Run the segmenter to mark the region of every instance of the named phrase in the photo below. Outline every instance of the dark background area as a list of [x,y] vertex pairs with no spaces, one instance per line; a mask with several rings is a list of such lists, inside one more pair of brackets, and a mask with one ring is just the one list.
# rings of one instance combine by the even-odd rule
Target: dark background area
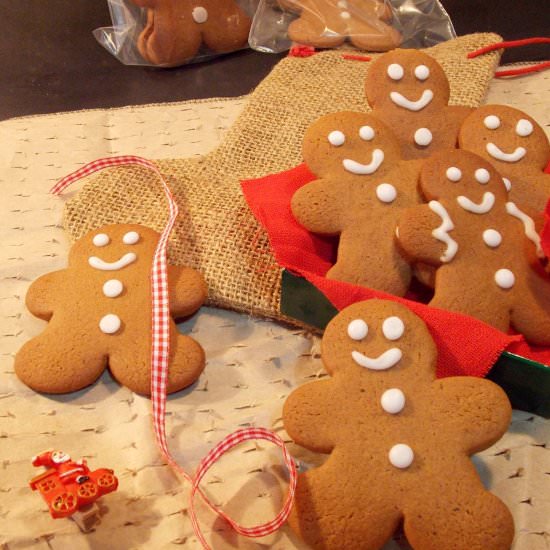
[[[106,0],[0,0],[1,25],[0,42],[0,120],[16,116],[90,108],[98,108],[212,97],[234,97],[249,93],[285,54],[274,55],[245,50],[206,62],[170,69],[124,66],[97,43],[92,34],[93,29],[112,25]],[[474,32],[496,32],[508,40],[550,34],[550,17],[549,0],[441,0],[451,18],[458,35]],[[502,62],[549,59],[550,45],[538,45],[507,50]]]

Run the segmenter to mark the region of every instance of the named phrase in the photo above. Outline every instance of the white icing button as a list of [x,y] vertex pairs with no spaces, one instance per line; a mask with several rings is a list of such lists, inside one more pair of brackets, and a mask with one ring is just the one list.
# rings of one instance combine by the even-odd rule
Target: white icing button
[[483,168],[480,168],[475,171],[475,178],[478,183],[482,184],[486,184],[490,181],[490,176],[489,171]]
[[337,2],[337,6],[342,9],[346,9],[348,8],[348,4],[346,0],[340,0]]
[[396,388],[392,388],[384,392],[381,397],[381,405],[385,412],[392,414],[396,414],[402,411],[405,405],[405,395],[400,389]]
[[490,115],[484,118],[484,126],[488,129],[494,130],[500,127],[501,122],[498,116],[492,115]]
[[455,167],[449,167],[446,172],[446,176],[450,181],[455,182],[459,181],[462,177],[462,172],[459,168]]
[[509,191],[510,191],[512,186],[511,181],[507,178],[503,177],[502,179],[505,186],[508,192]]
[[139,233],[138,233],[134,231],[130,231],[123,236],[123,243],[130,245],[135,244],[139,241],[140,237]]
[[355,319],[349,323],[347,330],[348,336],[352,339],[357,341],[361,340],[367,336],[368,332],[368,325],[364,320],[360,319]]
[[350,13],[347,11],[343,11],[340,13],[340,17],[343,19],[350,19],[351,17]]
[[405,444],[396,444],[390,449],[389,454],[389,460],[391,464],[397,468],[404,469],[409,467],[412,463],[414,458],[414,454],[412,448]]
[[113,314],[106,315],[100,320],[99,327],[102,332],[106,334],[113,334],[117,332],[120,328],[121,324],[121,320],[117,315]]
[[361,139],[366,141],[370,141],[374,138],[375,134],[374,130],[372,127],[367,125],[368,126],[362,126],[359,131],[359,134]]
[[207,21],[208,17],[208,13],[206,9],[204,7],[198,6],[199,7],[195,7],[192,11],[192,16],[195,22],[199,24],[204,23]]
[[430,71],[428,67],[424,65],[420,65],[415,68],[414,73],[417,79],[421,80],[422,81],[426,80],[429,76],[430,75]]
[[499,269],[495,274],[494,278],[496,283],[500,288],[507,289],[511,288],[515,283],[515,277],[512,271],[508,269]]
[[525,119],[520,119],[522,120],[519,120],[516,126],[516,132],[518,136],[525,137],[529,136],[533,131],[534,130],[533,125],[530,121]]
[[338,130],[337,130],[330,132],[328,136],[328,140],[331,145],[338,147],[344,144],[345,140],[345,136],[344,133]]
[[394,201],[397,196],[397,192],[396,188],[392,185],[388,183],[383,183],[378,185],[376,189],[376,195],[379,200],[384,203],[390,203]]
[[122,282],[116,279],[112,279],[105,282],[103,286],[103,292],[106,297],[114,298],[119,296],[122,292],[124,288]]
[[496,230],[492,229],[488,229],[483,232],[483,240],[488,247],[494,248],[498,247],[502,241],[502,235]]
[[110,239],[108,235],[103,233],[99,233],[93,237],[93,244],[98,247],[102,247],[107,245],[110,241]]
[[382,330],[385,337],[389,340],[397,340],[403,335],[405,328],[403,321],[397,316],[393,316],[385,319],[382,326]]
[[393,63],[388,66],[387,71],[388,76],[393,80],[397,81],[402,79],[404,75],[404,70],[402,66],[398,64]]
[[415,131],[414,140],[417,145],[422,146],[427,146],[431,143],[433,138],[432,134],[430,130],[426,128],[421,128]]

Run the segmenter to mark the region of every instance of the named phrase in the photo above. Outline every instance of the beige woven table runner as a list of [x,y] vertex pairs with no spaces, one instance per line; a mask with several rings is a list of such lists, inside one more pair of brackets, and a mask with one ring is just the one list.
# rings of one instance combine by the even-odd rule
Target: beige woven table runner
[[[39,275],[65,266],[69,240],[61,227],[63,200],[46,194],[53,181],[92,159],[113,154],[138,154],[153,158],[200,156],[215,148],[244,107],[246,98],[72,113],[17,119],[0,123],[0,531],[1,550],[22,548],[63,550],[152,548],[156,549],[199,549],[186,514],[188,489],[161,462],[152,438],[150,401],[116,385],[106,373],[92,388],[63,397],[40,396],[19,383],[13,372],[13,356],[24,341],[41,331],[44,324],[24,311],[23,298],[30,281]],[[181,328],[202,343],[208,358],[207,368],[195,386],[168,399],[168,432],[170,445],[179,461],[191,470],[212,445],[238,427],[256,423],[282,432],[280,414],[285,397],[297,386],[324,374],[317,350],[318,339],[302,331],[228,311],[206,308]],[[507,503],[514,515],[517,532],[514,550],[548,550],[550,543],[550,421],[516,410],[510,429],[501,441],[474,459],[487,485]],[[30,464],[30,456],[49,448],[61,448],[76,458],[86,456],[92,468],[113,467],[120,480],[119,491],[100,500],[104,518],[94,533],[82,534],[71,520],[51,520],[41,497],[28,489],[28,480],[38,472]],[[217,466],[205,480],[206,490],[245,525],[265,519],[276,511],[286,483],[279,455],[266,446],[249,444],[237,449]],[[492,81],[486,101],[513,105],[530,113],[548,130],[550,122],[550,72],[520,78]],[[200,505],[198,514],[213,548],[292,550],[301,546],[287,529],[257,542],[239,539]],[[293,454],[307,463],[322,459],[292,446]]]

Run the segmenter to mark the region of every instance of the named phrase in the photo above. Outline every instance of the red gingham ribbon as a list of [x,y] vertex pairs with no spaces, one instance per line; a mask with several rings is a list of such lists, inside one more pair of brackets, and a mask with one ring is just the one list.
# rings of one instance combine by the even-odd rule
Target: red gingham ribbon
[[[170,319],[166,252],[169,236],[172,230],[178,214],[178,208],[168,185],[158,168],[152,161],[136,156],[120,156],[95,160],[61,179],[49,192],[59,195],[69,186],[80,179],[106,168],[125,165],[139,165],[154,172],[160,180],[169,205],[169,218],[162,232],[155,252],[151,271],[152,309],[151,387],[154,429],[157,443],[166,462],[192,485],[190,496],[189,513],[195,533],[205,549],[210,549],[200,529],[195,510],[194,499],[197,491],[211,509],[226,520],[237,533],[249,537],[260,537],[276,531],[286,520],[292,508],[297,480],[296,466],[283,441],[278,435],[264,428],[248,428],[239,430],[229,435],[214,447],[200,463],[194,477],[189,476],[170,454],[167,443],[165,425],[166,401],[166,389],[170,343],[169,333]],[[200,483],[209,469],[221,456],[240,443],[259,439],[269,441],[282,449],[284,461],[289,471],[289,490],[284,504],[278,515],[271,521],[258,526],[242,527],[212,503],[200,488]]]

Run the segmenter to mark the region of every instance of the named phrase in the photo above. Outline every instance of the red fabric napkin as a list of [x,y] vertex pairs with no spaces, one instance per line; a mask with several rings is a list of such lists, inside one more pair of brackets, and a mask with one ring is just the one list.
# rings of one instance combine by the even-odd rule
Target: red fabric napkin
[[[439,349],[437,373],[440,377],[459,375],[485,376],[504,349],[550,366],[550,347],[536,348],[527,344],[521,335],[504,333],[472,317],[431,307],[409,298],[400,298],[364,287],[328,279],[324,276],[335,260],[335,240],[310,233],[298,224],[291,213],[290,202],[292,196],[297,189],[316,178],[303,163],[294,169],[257,179],[241,182],[244,195],[253,213],[267,232],[274,255],[279,264],[290,271],[303,277],[318,288],[338,310],[358,301],[374,298],[388,299],[405,304],[426,322]],[[548,222],[543,233],[546,251],[550,250],[550,222]],[[550,209],[546,212],[550,220]]]

